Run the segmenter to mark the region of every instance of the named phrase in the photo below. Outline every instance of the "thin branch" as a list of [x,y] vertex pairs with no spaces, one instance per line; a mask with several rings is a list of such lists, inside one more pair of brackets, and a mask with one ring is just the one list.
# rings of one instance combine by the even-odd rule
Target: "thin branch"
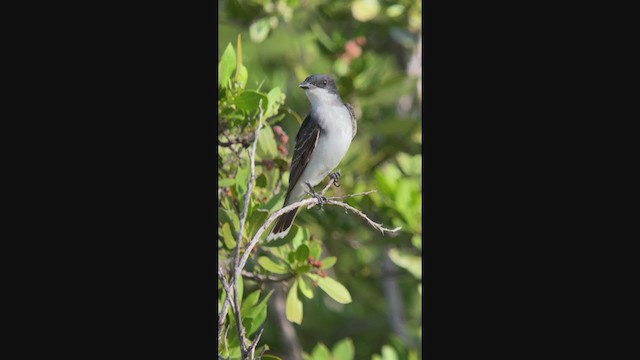
[[[242,268],[239,267],[240,249],[242,245],[242,237],[247,216],[251,193],[255,179],[255,156],[257,144],[262,125],[263,116],[264,112],[261,99],[258,105],[260,110],[259,123],[255,133],[250,155],[250,176],[247,185],[242,212],[241,213],[239,229],[236,241],[236,247],[234,257],[234,269],[231,279],[233,290],[233,303],[232,310],[234,313],[236,320],[237,331],[243,359],[247,358],[249,349],[247,347],[246,330],[242,324],[241,310],[238,287],[238,282],[241,276],[241,272]],[[227,298],[224,303],[230,302],[230,292],[227,292]],[[224,323],[224,316],[221,321]],[[223,310],[227,309],[223,305]],[[226,312],[222,315],[226,315]]]
[[262,282],[279,282],[288,280],[296,276],[295,275],[294,273],[280,277],[271,276],[259,274],[255,274],[244,270],[242,270],[241,275],[246,278],[257,281]]
[[[282,215],[300,207],[312,204],[318,204],[318,199],[311,197],[289,205],[273,213],[258,230],[247,247],[240,261],[238,268],[241,271],[244,267],[253,249],[260,239],[260,238],[263,233],[271,224],[275,220]],[[327,199],[323,204],[336,205],[348,209],[364,219],[373,227],[384,235],[388,233],[392,234],[398,232],[402,228],[389,229],[384,227],[380,224],[373,221],[365,214],[358,210],[343,202]],[[323,190],[323,194],[334,181],[331,179],[328,186]]]
[[263,333],[264,329],[264,327],[263,327],[258,334],[250,346],[249,349],[250,358],[253,359],[255,358],[255,349]]

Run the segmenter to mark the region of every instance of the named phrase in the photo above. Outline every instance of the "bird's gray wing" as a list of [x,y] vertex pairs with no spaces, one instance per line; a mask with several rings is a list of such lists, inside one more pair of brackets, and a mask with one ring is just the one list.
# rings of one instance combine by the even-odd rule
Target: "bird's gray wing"
[[296,141],[291,168],[289,180],[289,188],[287,194],[287,200],[289,195],[289,194],[298,181],[305,169],[317,144],[321,132],[321,128],[315,118],[310,113],[304,120],[296,137]]
[[357,123],[355,114],[354,109],[352,105],[348,103],[344,103],[344,104],[347,108],[349,112],[351,117],[352,127],[352,140],[355,136],[357,131]]

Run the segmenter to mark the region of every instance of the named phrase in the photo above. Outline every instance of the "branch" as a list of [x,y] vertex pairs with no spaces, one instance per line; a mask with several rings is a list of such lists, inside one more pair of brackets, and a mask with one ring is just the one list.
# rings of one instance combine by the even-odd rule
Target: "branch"
[[[314,196],[289,205],[273,213],[258,230],[245,250],[238,267],[240,271],[244,268],[253,249],[259,240],[264,231],[271,225],[271,223],[284,214],[305,205],[317,205],[318,201]],[[367,215],[345,203],[340,201],[335,201],[334,198],[329,198],[323,203],[326,204],[340,206],[353,212],[364,219],[373,227],[384,235],[388,233],[392,234],[398,232],[402,228],[389,229],[382,226],[382,225],[371,220]],[[333,179],[331,179],[328,184],[322,192],[323,195],[333,183]],[[358,193],[351,196],[359,195]]]
[[269,275],[256,274],[243,270],[242,270],[241,274],[242,276],[255,281],[264,282],[279,282],[288,280],[296,276],[294,273],[280,277],[268,276]]
[[[245,195],[243,207],[241,214],[238,234],[236,241],[236,247],[234,257],[234,267],[231,279],[233,290],[233,301],[235,306],[232,306],[236,320],[237,331],[243,359],[247,358],[249,350],[246,343],[246,331],[242,323],[242,319],[240,311],[240,302],[238,288],[238,282],[241,275],[242,268],[237,265],[239,265],[240,249],[242,245],[242,237],[247,216],[251,193],[253,188],[253,184],[255,179],[255,155],[263,118],[264,111],[262,107],[262,98],[258,104],[260,111],[258,128],[256,129],[250,154],[250,174]],[[227,291],[227,295],[222,310],[222,316],[219,320],[218,329],[218,344],[220,343],[221,335],[221,329],[224,323],[228,309],[227,303],[231,303],[230,297],[232,292]]]

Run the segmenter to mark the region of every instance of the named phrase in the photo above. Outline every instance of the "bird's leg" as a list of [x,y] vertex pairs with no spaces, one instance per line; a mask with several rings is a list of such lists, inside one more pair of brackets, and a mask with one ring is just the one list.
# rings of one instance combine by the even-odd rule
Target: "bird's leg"
[[307,191],[307,193],[317,199],[320,209],[322,209],[323,203],[327,201],[326,197],[321,194],[316,192],[310,184],[309,182],[305,182],[305,183],[309,189],[309,191]]
[[341,174],[340,170],[337,171],[333,173],[330,173],[329,176],[334,182],[334,184],[336,187],[340,187],[339,180],[340,176],[341,178]]

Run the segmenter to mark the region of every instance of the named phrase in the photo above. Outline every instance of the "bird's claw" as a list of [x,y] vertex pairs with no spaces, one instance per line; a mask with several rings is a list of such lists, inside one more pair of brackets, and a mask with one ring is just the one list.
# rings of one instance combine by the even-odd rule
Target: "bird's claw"
[[322,209],[323,205],[327,200],[327,198],[320,193],[315,192],[309,183],[306,183],[309,189],[309,191],[307,191],[307,195],[308,194],[316,199],[318,203],[320,209]]
[[339,170],[333,173],[330,173],[329,176],[333,181],[333,182],[336,187],[340,187],[339,180],[340,176],[341,178],[341,173]]

